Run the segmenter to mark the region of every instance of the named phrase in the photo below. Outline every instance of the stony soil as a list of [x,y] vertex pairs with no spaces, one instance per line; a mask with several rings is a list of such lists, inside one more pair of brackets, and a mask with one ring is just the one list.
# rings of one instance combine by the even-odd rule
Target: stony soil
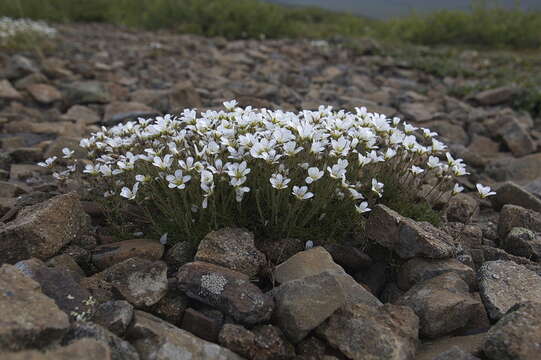
[[[404,59],[382,56],[378,43],[364,40],[353,49],[342,44],[299,40],[233,41],[127,30],[105,25],[61,25],[58,46],[39,57],[33,53],[0,53],[0,354],[2,359],[324,359],[520,359],[538,359],[541,339],[541,120],[508,108],[516,89],[505,87],[479,93],[465,101],[448,96],[451,79],[444,81],[405,65]],[[349,244],[324,245],[305,250],[302,242],[284,238],[269,246],[242,229],[224,229],[208,234],[197,250],[182,243],[166,247],[155,241],[137,238],[118,242],[108,233],[101,208],[78,193],[61,194],[47,170],[34,164],[68,146],[74,148],[79,138],[98,128],[141,116],[178,111],[186,107],[215,108],[233,97],[246,106],[299,110],[324,104],[347,109],[361,106],[432,129],[444,136],[452,151],[471,165],[471,176],[462,184],[470,191],[478,180],[496,187],[499,194],[481,202],[479,214],[475,214],[478,198],[471,192],[456,197],[445,207],[446,222],[439,228],[403,217],[382,205],[370,214],[365,233],[373,245],[364,250]],[[223,249],[239,249],[233,254]]]

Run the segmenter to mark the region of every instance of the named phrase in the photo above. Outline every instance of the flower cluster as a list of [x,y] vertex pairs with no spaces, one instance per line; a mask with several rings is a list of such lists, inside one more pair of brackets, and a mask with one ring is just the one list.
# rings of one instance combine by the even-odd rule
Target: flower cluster
[[[264,231],[273,236],[297,236],[308,229],[322,232],[350,230],[378,202],[383,200],[386,188],[385,179],[391,178],[401,186],[414,190],[430,180],[434,191],[456,194],[464,189],[454,182],[456,178],[467,174],[465,163],[445,151],[446,145],[436,138],[437,134],[427,129],[414,127],[410,124],[359,108],[353,113],[322,106],[316,111],[302,111],[298,113],[238,107],[236,101],[224,102],[225,110],[199,113],[187,108],[180,116],[167,115],[153,119],[141,119],[101,130],[82,140],[79,145],[88,151],[88,158],[82,170],[93,182],[95,189],[101,189],[103,196],[117,201],[130,200],[145,208],[155,224],[169,223],[161,231],[186,236],[193,236],[221,226],[236,225]],[[68,163],[68,168],[53,175],[60,180],[66,179],[77,170],[71,161],[73,151],[64,148],[63,161]],[[51,168],[56,159],[52,158],[39,164]]]
[[4,46],[14,39],[21,35],[45,38],[53,38],[57,35],[57,30],[49,26],[43,22],[38,22],[27,19],[14,19],[7,17],[0,17],[0,46]]

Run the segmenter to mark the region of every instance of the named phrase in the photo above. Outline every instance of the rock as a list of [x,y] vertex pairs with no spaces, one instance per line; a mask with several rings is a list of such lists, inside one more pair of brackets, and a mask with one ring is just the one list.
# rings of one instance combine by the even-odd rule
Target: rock
[[500,209],[505,205],[515,205],[538,212],[541,212],[541,199],[540,199],[520,186],[512,182],[507,182],[496,189],[496,195],[490,198],[496,210]]
[[512,228],[517,227],[522,227],[537,232],[541,232],[541,213],[518,206],[514,205],[504,205],[500,213],[498,228],[498,232],[500,239],[504,239]]
[[141,239],[132,239],[98,246],[92,251],[91,255],[92,262],[98,269],[102,270],[133,257],[138,257],[153,261],[161,259],[164,251],[163,245],[156,241]]
[[474,270],[468,266],[455,259],[435,259],[413,258],[404,263],[400,268],[398,272],[397,279],[398,286],[405,291],[409,290],[413,285],[433,278],[445,273],[452,272],[456,274],[467,283],[470,289],[476,288],[476,276]]
[[220,346],[201,339],[160,319],[142,311],[135,311],[134,315],[134,319],[128,331],[128,335],[140,355],[141,360],[167,360],[176,359],[205,360],[242,360],[242,358],[229,350]]
[[23,194],[27,193],[27,190],[21,186],[17,184],[5,181],[0,181],[0,197],[3,198],[13,198]]
[[433,358],[433,360],[480,360],[479,358],[465,352],[459,348],[458,347],[454,347],[449,350],[444,352]]
[[61,158],[64,156],[62,150],[67,147],[74,152],[72,156],[75,159],[84,159],[87,155],[87,151],[79,146],[80,141],[80,137],[69,137],[59,136],[51,142],[47,147],[45,151],[44,157],[47,158],[54,156]]
[[511,230],[501,244],[504,250],[514,255],[524,257],[538,262],[541,258],[541,237],[529,230],[524,228],[517,227],[511,229]]
[[78,283],[78,282],[87,275],[85,273],[79,265],[74,259],[73,257],[67,254],[62,254],[54,257],[47,261],[47,265],[65,273]]
[[480,303],[469,294],[469,286],[456,273],[448,272],[415,285],[397,300],[396,304],[410,306],[419,318],[420,324],[420,335],[431,338],[435,338],[465,327],[469,320],[476,316],[479,308]]
[[139,355],[133,346],[125,340],[123,340],[105,328],[92,322],[74,322],[71,326],[68,332],[63,339],[62,344],[68,345],[84,339],[92,339],[104,344],[107,344],[111,352],[111,360],[139,360]]
[[275,267],[273,275],[273,280],[280,284],[299,279],[319,274],[326,271],[337,279],[346,297],[346,302],[351,303],[355,303],[360,302],[376,306],[381,305],[380,301],[360,284],[359,284],[338,265],[332,259],[329,253],[322,247],[315,247],[298,253],[284,262]]
[[93,103],[99,103],[101,104],[109,102],[111,97],[108,91],[102,82],[96,81],[77,81],[64,85],[62,90],[67,103],[70,106],[78,104],[83,105]]
[[364,270],[358,272],[354,274],[354,279],[361,284],[362,284],[370,290],[372,294],[379,297],[380,294],[389,278],[389,274],[390,268],[387,262],[379,261],[373,263],[370,267]]
[[153,314],[173,324],[180,324],[183,317],[185,311],[188,307],[189,303],[189,299],[186,295],[181,292],[175,291],[170,290],[157,304],[153,306],[152,311]]
[[175,85],[173,88],[164,90],[143,89],[135,91],[130,95],[132,101],[142,103],[158,110],[161,112],[168,113],[180,111],[185,108],[199,108],[203,105],[199,94],[190,82],[182,82]]
[[499,152],[500,144],[488,137],[480,135],[474,135],[467,149],[474,153],[477,153],[483,156],[492,156]]
[[519,184],[523,184],[537,179],[541,177],[541,153],[535,153],[518,158],[508,157],[510,158],[497,159],[489,163],[486,169],[486,174],[496,181],[513,181]]
[[418,256],[430,258],[447,258],[453,256],[452,238],[446,233],[428,223],[422,222],[418,223],[408,218],[402,216],[396,212],[383,205],[377,205],[371,213],[366,224],[366,233],[369,238],[382,246],[394,251],[402,258],[406,259]]
[[480,293],[489,315],[492,320],[498,320],[502,318],[508,310],[518,303],[529,301],[540,301],[541,297],[541,276],[523,266],[510,261],[487,261],[479,270],[479,283]]
[[250,277],[254,277],[266,262],[265,255],[255,247],[253,234],[245,230],[236,228],[226,228],[208,233],[200,242],[195,256],[195,260],[215,264],[244,273]]
[[306,277],[286,282],[273,290],[273,294],[275,301],[275,311],[273,315],[274,321],[280,328],[291,342],[297,343],[303,339],[312,330],[318,326],[336,310],[345,303],[346,298],[341,286],[335,277],[328,272],[323,272],[316,275]]
[[2,360],[70,360],[74,359],[81,360],[93,360],[97,359],[104,360],[113,360],[109,347],[104,343],[90,339],[82,339],[67,346],[51,349],[44,353],[34,350],[30,350],[13,353],[6,353],[2,354]]
[[164,260],[167,264],[173,268],[177,269],[181,266],[189,262],[194,262],[195,250],[194,245],[188,241],[180,241],[169,248],[165,253]]
[[419,325],[418,318],[410,308],[388,304],[378,307],[363,304],[345,305],[338,310],[316,330],[317,334],[324,339],[333,347],[339,350],[343,355],[352,360],[371,359],[414,359]]
[[513,117],[505,117],[502,125],[498,130],[507,146],[511,151],[515,157],[520,157],[535,152],[537,145],[529,134],[529,130],[525,128]]
[[[457,125],[453,123],[451,119],[444,118],[444,120],[440,120],[423,124],[425,128],[426,127],[439,134],[442,140],[449,144],[454,144],[467,145],[469,137],[462,125]],[[469,159],[466,163],[470,164]]]
[[9,155],[12,160],[17,163],[27,163],[34,164],[42,160],[43,160],[43,150],[39,148],[35,147],[23,147],[21,148],[17,148],[9,152]]
[[448,221],[455,222],[468,223],[472,218],[478,214],[479,209],[477,200],[468,195],[460,193],[454,196],[449,200],[448,205],[446,211],[446,216]]
[[437,356],[456,348],[467,354],[481,355],[486,337],[486,333],[481,333],[479,334],[464,336],[448,337],[423,343],[418,349],[416,360],[432,360]]
[[326,250],[330,253],[334,262],[351,272],[355,272],[361,269],[370,267],[372,263],[371,258],[360,250],[352,246],[335,243],[331,244],[328,244],[324,246]]
[[484,352],[488,359],[493,360],[534,360],[539,358],[539,350],[541,347],[541,304],[539,297],[536,303],[530,302],[519,304],[510,309],[488,332],[484,348]]
[[288,259],[297,253],[301,251],[305,250],[305,243],[299,239],[291,238],[282,238],[284,239],[270,240],[266,239],[256,242],[257,248],[261,250],[266,256],[269,262],[275,265],[279,264],[284,261]]
[[207,315],[192,308],[189,308],[184,311],[180,327],[185,330],[198,337],[205,340],[216,343],[218,340],[218,336],[222,326],[222,319],[218,319]]
[[185,292],[190,297],[213,307],[232,317],[238,322],[249,325],[260,323],[269,319],[273,310],[273,300],[269,295],[263,294],[259,288],[249,282],[248,276],[233,270],[216,265],[202,262],[194,262],[183,265],[179,270],[177,276],[179,289]]
[[93,311],[93,303],[89,292],[83,288],[69,275],[57,269],[48,267],[40,260],[34,258],[21,261],[15,264],[15,267],[25,275],[39,283],[43,293],[53,299],[59,308],[69,315],[71,319],[75,319],[79,318],[86,319],[90,318]]
[[133,316],[133,306],[126,301],[122,300],[112,301],[105,302],[97,306],[92,320],[97,324],[102,326],[118,336],[123,336],[131,321]]
[[20,260],[34,257],[45,260],[55,255],[60,249],[68,244],[88,228],[89,218],[82,209],[77,194],[73,192],[63,195],[58,195],[44,202],[22,209],[15,220],[7,224],[0,232],[0,263],[14,263]]
[[140,258],[130,258],[105,270],[105,281],[109,282],[116,291],[126,300],[136,307],[150,306],[155,304],[167,293],[167,267],[165,263],[161,261],[152,261]]
[[219,343],[223,346],[248,359],[273,360],[288,359],[293,358],[295,353],[292,345],[288,343],[280,329],[271,325],[264,325],[256,327],[251,331],[239,325],[231,324],[226,324],[219,333]]
[[485,90],[476,94],[474,98],[475,101],[484,106],[489,106],[496,105],[509,102],[513,97],[516,93],[516,89],[512,87],[500,87],[493,89]]
[[18,100],[22,99],[22,95],[14,88],[8,80],[2,79],[4,80],[0,80],[0,99],[17,100]]
[[104,117],[102,121],[105,125],[110,126],[122,122],[126,120],[135,120],[140,117],[144,117],[145,118],[155,116],[159,114],[158,111],[147,106],[146,105],[134,102],[112,102],[105,107],[105,112]]
[[79,105],[75,105],[70,107],[66,113],[60,118],[63,120],[77,122],[84,123],[82,124],[89,125],[98,123],[101,119],[97,113],[97,112],[90,108],[86,106]]
[[27,90],[34,99],[40,103],[45,104],[49,104],[62,99],[62,94],[54,87],[50,85],[44,84],[32,84],[26,87]]
[[433,119],[436,113],[440,112],[441,108],[440,104],[434,103],[425,103],[417,102],[415,103],[402,103],[399,110],[409,119],[414,122],[425,122]]
[[39,284],[33,280],[25,276],[14,266],[5,264],[0,269],[0,352],[7,351],[17,351],[32,348],[39,348],[57,343],[67,331],[69,324],[68,316],[58,308],[53,300],[41,293]]

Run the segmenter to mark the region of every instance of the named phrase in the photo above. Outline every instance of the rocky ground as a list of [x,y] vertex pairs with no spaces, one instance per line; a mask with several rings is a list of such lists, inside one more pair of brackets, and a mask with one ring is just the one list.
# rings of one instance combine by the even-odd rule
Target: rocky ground
[[[383,56],[377,43],[365,40],[353,49],[332,43],[295,40],[237,41],[131,31],[104,25],[61,26],[58,47],[38,57],[32,53],[0,53],[0,265],[0,359],[417,359],[421,360],[470,359],[539,359],[541,340],[541,121],[507,108],[515,88],[504,87],[476,94],[465,101],[448,96],[450,85],[461,79],[440,79],[406,66],[403,59]],[[342,243],[304,250],[304,244],[292,238],[269,244],[240,229],[223,229],[209,234],[193,252],[182,243],[170,247],[151,240],[136,238],[119,242],[107,234],[102,209],[74,192],[61,195],[46,169],[34,164],[68,146],[74,148],[79,138],[100,127],[135,117],[174,111],[188,107],[213,108],[235,97],[243,105],[294,110],[326,104],[348,109],[360,106],[437,130],[451,145],[452,151],[471,165],[467,189],[479,180],[497,187],[499,193],[489,201],[481,201],[480,212],[469,219],[478,207],[476,197],[465,194],[455,197],[444,212],[447,220],[440,228],[408,219],[381,205],[370,216],[365,233],[374,245],[363,249]]]

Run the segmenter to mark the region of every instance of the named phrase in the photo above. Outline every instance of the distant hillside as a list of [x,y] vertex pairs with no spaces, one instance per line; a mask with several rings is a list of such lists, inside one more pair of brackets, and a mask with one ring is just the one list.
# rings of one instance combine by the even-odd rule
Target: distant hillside
[[[421,13],[444,9],[455,10],[470,10],[471,0],[387,0],[383,1],[379,0],[335,0],[331,1],[327,0],[263,0],[265,1],[283,4],[307,6],[316,6],[337,11],[345,11],[370,17],[383,19],[398,16],[408,15],[413,11]],[[541,0],[521,0],[521,7],[527,10],[541,10]],[[498,3],[510,8],[514,6],[516,2],[515,0],[500,0]]]

